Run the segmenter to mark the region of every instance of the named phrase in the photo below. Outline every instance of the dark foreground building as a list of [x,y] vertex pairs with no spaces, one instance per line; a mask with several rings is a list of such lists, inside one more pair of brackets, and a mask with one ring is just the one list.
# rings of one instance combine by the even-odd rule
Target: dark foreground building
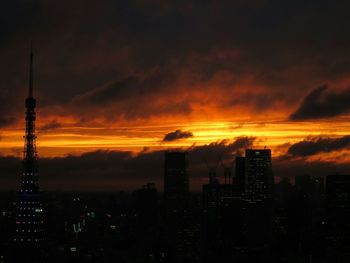
[[236,162],[235,177],[227,183],[222,184],[218,181],[203,185],[203,238],[202,242],[203,262],[272,262],[271,250],[272,248],[272,224],[273,178],[271,162],[271,150],[267,149],[247,149],[245,157],[237,157]]
[[187,152],[165,152],[164,194],[165,218],[165,227],[166,237],[169,241],[170,250],[169,259],[165,262],[198,262],[200,253],[199,249],[200,229],[198,219],[198,213],[192,209],[190,209],[189,180],[187,169]]
[[334,262],[350,262],[350,192],[350,175],[338,175],[329,175],[326,179],[326,197],[327,219],[328,230],[329,234],[328,238],[330,241],[328,245],[329,249],[329,253]]
[[271,149],[247,149],[246,151],[244,175],[245,194],[247,201],[248,199],[251,203],[255,203],[272,199],[273,195],[273,187],[274,183],[273,178],[271,160]]
[[187,152],[166,152],[165,155],[164,188],[164,192],[165,204],[166,213],[176,213],[186,208],[188,200],[189,190],[189,180],[187,170]]

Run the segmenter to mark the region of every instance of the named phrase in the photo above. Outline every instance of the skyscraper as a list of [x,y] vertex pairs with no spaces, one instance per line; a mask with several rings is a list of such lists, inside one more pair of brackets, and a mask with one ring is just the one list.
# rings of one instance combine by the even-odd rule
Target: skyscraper
[[326,189],[327,213],[330,220],[332,222],[338,227],[342,224],[342,231],[345,231],[345,225],[350,234],[350,175],[343,175],[337,174],[335,175],[328,175],[326,179]]
[[187,152],[165,152],[165,162],[164,185],[164,189],[165,205],[167,213],[171,213],[185,208],[187,205],[189,190],[189,180],[187,170]]
[[343,211],[350,211],[350,175],[343,175],[338,174],[334,175],[331,175],[327,176],[326,181],[326,189],[327,201],[331,206],[332,208],[336,209],[340,209]]
[[38,182],[38,174],[35,127],[36,113],[35,114],[36,101],[33,96],[33,54],[31,50],[30,55],[29,93],[25,103],[26,111],[26,115],[25,119],[26,123],[24,139],[25,139],[23,160],[22,165],[21,184],[17,202],[15,217],[15,230],[14,241],[20,255],[28,261],[34,261],[38,257],[36,249],[40,248],[44,240],[44,217],[42,201],[42,195],[40,192]]
[[198,262],[199,258],[199,240],[200,232],[197,213],[190,208],[189,203],[189,176],[187,172],[187,152],[174,151],[165,153],[164,191],[166,219],[166,231],[173,257],[174,262]]
[[149,229],[149,228],[157,225],[158,221],[158,193],[154,183],[149,183],[141,187],[135,193],[136,209],[138,216],[140,228],[143,230]]
[[329,233],[329,241],[327,245],[331,248],[331,256],[335,259],[334,262],[350,262],[350,189],[350,175],[338,174],[333,175],[328,175],[326,179],[326,205],[327,217],[326,224],[328,225]]
[[255,202],[264,201],[272,198],[274,181],[273,178],[271,160],[271,149],[247,149],[246,151],[245,168],[244,187],[246,199],[253,203]]
[[[271,149],[247,149],[245,155],[245,159],[239,159],[237,174],[239,181],[243,181],[244,187],[243,200],[245,201],[243,206],[242,219],[244,223],[244,230],[241,237],[246,245],[246,253],[249,257],[249,261],[254,262],[259,258],[259,262],[271,262],[272,235],[273,195],[273,186],[274,182],[273,178],[271,158]],[[244,172],[244,176],[242,176],[242,172]]]
[[242,192],[244,191],[245,179],[246,162],[246,158],[241,156],[237,156],[235,160],[235,182],[241,191]]

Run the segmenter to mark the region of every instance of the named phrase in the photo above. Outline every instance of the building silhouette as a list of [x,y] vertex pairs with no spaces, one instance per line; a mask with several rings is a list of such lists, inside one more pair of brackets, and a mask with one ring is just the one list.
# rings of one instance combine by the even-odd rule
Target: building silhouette
[[166,236],[169,241],[170,249],[171,247],[170,253],[169,262],[199,262],[200,246],[199,247],[200,231],[198,212],[190,208],[189,179],[187,168],[188,164],[187,159],[187,152],[165,152],[165,160],[164,167],[165,171],[164,176],[164,195],[165,217],[165,228]]
[[150,227],[156,226],[158,222],[158,193],[154,183],[148,183],[143,186],[135,192],[135,201],[136,209],[139,221],[140,229],[145,230]]
[[273,187],[273,179],[271,159],[271,150],[267,149],[247,149],[245,157],[236,157],[235,176],[229,184],[221,184],[220,182],[212,183],[209,179],[209,184],[203,185],[203,212],[204,216],[203,223],[203,246],[204,262],[270,262],[271,260],[272,213]]
[[237,156],[235,159],[235,178],[236,184],[240,189],[240,190],[243,194],[245,183],[245,172],[246,166],[245,164],[246,158],[242,156]]
[[[271,149],[247,149],[245,158],[244,179],[244,186],[245,198],[249,201],[253,203],[270,199],[273,197],[273,187],[274,183],[272,171],[271,156]],[[237,177],[240,178],[241,174]]]
[[209,169],[209,183],[202,186],[203,215],[202,224],[202,238],[201,242],[202,248],[202,262],[231,262],[235,260],[235,248],[242,247],[243,241],[243,237],[242,235],[244,231],[243,220],[245,206],[245,202],[242,198],[242,189],[239,185],[237,179],[231,176],[233,168],[231,165],[227,167],[223,165],[224,171],[224,183],[221,183],[219,179],[211,180],[211,172]]
[[25,140],[20,189],[17,202],[15,214],[15,231],[13,239],[14,243],[15,261],[19,261],[19,258],[24,259],[28,262],[40,262],[41,253],[41,249],[45,240],[44,217],[42,198],[38,182],[38,167],[37,162],[36,139],[35,129],[36,113],[35,114],[36,101],[33,95],[33,54],[31,50],[30,55],[29,92],[25,102],[26,112],[25,119],[26,123],[24,139]]
[[337,174],[327,176],[326,181],[326,196],[327,222],[329,234],[329,238],[330,242],[328,245],[333,253],[332,258],[336,258],[335,262],[349,262],[350,258],[350,252],[349,254],[350,246],[350,175],[343,175]]
[[185,209],[188,203],[189,187],[189,179],[187,171],[187,165],[188,167],[187,158],[187,152],[172,152],[165,152],[164,179],[164,203],[167,214],[175,213],[184,209]]
[[304,200],[302,204],[300,204],[300,208],[305,207],[306,213],[305,218],[301,219],[305,222],[303,223],[308,223],[312,225],[318,222],[323,220],[325,195],[324,178],[319,176],[302,175],[304,176],[295,176],[295,194],[300,195],[299,200]]

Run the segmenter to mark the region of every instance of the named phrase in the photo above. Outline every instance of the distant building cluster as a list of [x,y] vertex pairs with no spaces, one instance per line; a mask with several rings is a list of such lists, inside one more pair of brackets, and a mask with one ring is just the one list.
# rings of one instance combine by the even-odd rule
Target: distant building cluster
[[216,167],[208,167],[209,173],[208,184],[203,184],[202,199],[197,210],[191,207],[190,192],[189,194],[186,152],[169,152],[165,153],[164,204],[168,221],[167,227],[176,241],[173,245],[176,254],[181,262],[235,262],[231,260],[242,260],[256,253],[256,259],[269,261],[268,252],[271,248],[273,191],[274,183],[271,164],[271,151],[267,149],[247,149],[245,157],[236,157],[235,176],[232,176],[232,166],[224,168],[224,184],[220,183],[216,173]]
[[205,160],[208,171],[208,179],[199,193],[190,192],[190,176],[188,170],[188,152],[169,151],[164,154],[164,192],[159,193],[154,183],[148,183],[131,193],[122,192],[114,193],[43,193],[39,190],[35,126],[35,110],[36,102],[33,97],[32,54],[31,55],[29,94],[26,100],[26,121],[24,154],[22,166],[21,185],[18,193],[0,193],[0,263],[11,262],[39,263],[44,262],[67,262],[184,263],[338,263],[350,263],[350,175],[330,175],[324,178],[316,175],[296,175],[292,183],[288,177],[276,183],[274,179],[270,149],[247,149],[244,156],[232,157],[229,165],[221,164],[224,169],[223,178],[217,176],[218,163],[211,165]]
[[[198,262],[202,263],[213,262],[349,262],[350,256],[350,175],[331,175],[324,177],[306,175],[296,176],[291,180],[286,178],[274,184],[271,160],[271,153],[269,149],[247,149],[244,156],[232,158],[233,166],[223,166],[224,176],[218,177],[215,169],[209,169],[208,183],[203,184],[201,192],[193,192],[189,190],[188,156],[187,152],[166,152],[164,156],[164,192],[160,194],[154,183],[148,183],[131,193],[124,192],[110,193],[47,193],[41,196],[40,208],[30,209],[26,214],[37,213],[44,223],[34,227],[24,224],[22,233],[16,223],[19,217],[19,212],[25,205],[20,193],[14,206],[12,201],[16,197],[11,193],[2,193],[0,200],[2,211],[0,215],[0,262],[16,262],[26,254],[26,262]],[[39,235],[46,242],[17,242],[12,238],[35,238],[39,234],[33,230],[42,230]]]

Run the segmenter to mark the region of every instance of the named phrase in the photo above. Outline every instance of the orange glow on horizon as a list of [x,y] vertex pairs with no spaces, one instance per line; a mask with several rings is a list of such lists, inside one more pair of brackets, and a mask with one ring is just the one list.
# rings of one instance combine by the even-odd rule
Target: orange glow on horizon
[[[133,122],[126,122],[105,125],[97,122],[92,126],[77,125],[73,121],[62,123],[61,127],[46,131],[41,131],[39,126],[37,143],[39,156],[46,157],[64,156],[68,154],[79,154],[100,149],[107,150],[116,150],[138,152],[142,151],[145,147],[149,150],[156,150],[172,148],[188,148],[194,145],[198,146],[226,140],[232,140],[240,136],[256,137],[253,147],[267,147],[272,149],[274,156],[284,155],[285,150],[282,145],[298,142],[310,136],[324,136],[337,137],[347,135],[350,130],[350,123],[346,117],[331,121],[305,122],[292,122],[280,120],[252,122],[246,121],[241,122],[224,120],[220,121],[191,121],[173,122],[169,120],[165,121]],[[18,127],[2,131],[2,155],[10,155],[21,156],[23,145],[23,128]],[[164,135],[178,129],[192,132],[193,137],[169,142],[162,142]]]

